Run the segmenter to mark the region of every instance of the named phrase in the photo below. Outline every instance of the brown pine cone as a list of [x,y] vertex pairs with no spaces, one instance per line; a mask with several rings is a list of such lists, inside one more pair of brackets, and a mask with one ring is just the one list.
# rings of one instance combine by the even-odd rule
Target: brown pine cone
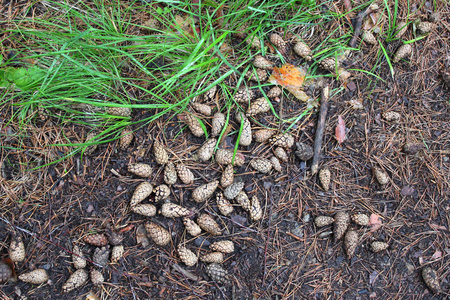
[[224,196],[228,199],[231,200],[233,199],[243,190],[244,186],[244,182],[236,182],[225,188],[224,192]]
[[184,219],[183,217],[183,223],[187,231],[190,235],[195,236],[199,235],[201,233],[201,229],[199,225],[189,218],[185,217]]
[[246,116],[251,116],[262,113],[269,112],[271,109],[271,107],[267,99],[263,97],[257,99],[253,102],[250,105],[246,113]]
[[315,218],[314,222],[316,226],[320,228],[321,227],[327,226],[334,223],[334,218],[327,216],[319,216]]
[[200,259],[202,262],[209,263],[222,263],[224,259],[224,254],[221,252],[210,252],[212,253],[208,253],[201,256]]
[[236,93],[234,97],[234,100],[239,103],[249,103],[250,100],[253,99],[254,95],[254,91],[246,87],[241,87]]
[[117,245],[113,247],[111,253],[111,263],[116,263],[123,257],[124,251],[124,246],[122,245]]
[[352,221],[358,225],[363,226],[368,226],[369,224],[369,217],[365,214],[360,213],[356,213],[351,216]]
[[73,254],[72,253],[73,264],[76,269],[81,269],[85,268],[87,264],[86,260],[82,258],[83,256],[83,254],[80,248],[76,245],[74,245],[72,250]]
[[20,235],[16,235],[12,237],[12,238],[10,246],[8,250],[9,256],[12,262],[21,262],[25,260],[26,253],[25,248],[25,246]]
[[215,94],[216,94],[217,89],[217,85],[214,86],[209,90],[205,93],[205,99],[210,100],[212,100],[213,99]]
[[306,144],[299,142],[297,144],[296,142],[297,150],[295,153],[298,158],[302,161],[306,161],[310,160],[313,156],[314,155],[313,148],[310,146]]
[[293,49],[296,54],[308,61],[311,61],[312,57],[312,55],[311,57],[312,52],[308,45],[302,41],[298,40]]
[[229,254],[233,252],[234,252],[234,244],[232,241],[228,240],[223,240],[221,241],[217,241],[213,243],[209,246],[209,248],[211,251],[215,251],[220,252],[225,254]]
[[276,34],[277,33],[273,33],[269,35],[270,41],[273,44],[283,56],[287,54],[287,50],[288,48],[287,44],[280,35]]
[[375,177],[379,183],[381,185],[385,185],[389,183],[389,178],[388,174],[379,168],[378,167],[374,167],[373,170]]
[[251,218],[253,221],[257,221],[261,219],[262,217],[262,211],[258,197],[255,195],[254,195],[251,200],[251,205],[249,213]]
[[[226,165],[231,164],[235,166],[241,166],[245,163],[245,158],[243,154],[237,152],[235,156],[233,150],[225,149],[218,149],[216,152],[215,157],[215,161],[219,164]],[[234,157],[234,163],[232,163],[233,161],[233,155]]]
[[239,143],[239,145],[244,146],[248,146],[251,144],[252,140],[252,134],[251,125],[250,121],[246,118],[244,116],[244,121],[243,127],[240,138]]
[[189,266],[193,266],[197,263],[198,259],[197,255],[193,252],[184,246],[180,245],[179,245],[177,250],[181,261],[186,265]]
[[191,106],[198,112],[204,115],[209,116],[212,114],[212,108],[208,105],[196,102],[191,102]]
[[257,68],[268,70],[272,70],[275,64],[264,57],[260,55],[258,55],[254,58],[253,63],[253,65]]
[[283,134],[278,134],[271,138],[270,141],[271,145],[274,146],[279,146],[284,148],[289,149],[293,147],[295,141],[294,137],[290,134],[286,133],[281,133]]
[[276,132],[275,130],[269,129],[260,129],[262,130],[258,130],[253,133],[253,137],[254,137],[256,142],[261,143],[263,143],[270,139]]
[[132,163],[128,165],[128,171],[133,174],[138,176],[146,178],[146,177],[150,177],[152,173],[152,168],[150,165],[141,163]]
[[378,44],[377,40],[371,31],[363,31],[362,36],[363,41],[364,41],[369,44],[374,45]]
[[319,62],[320,65],[326,70],[334,74],[336,71],[336,69],[339,69],[340,67],[338,62],[337,64],[335,59],[331,57],[327,57]]
[[270,160],[265,158],[256,158],[251,161],[250,164],[252,167],[254,169],[259,172],[264,173],[269,173],[272,169],[273,166]]
[[192,192],[192,196],[193,200],[199,203],[199,202],[203,202],[210,198],[219,185],[219,180],[215,180],[209,183],[205,184],[204,184],[198,187]]
[[244,191],[240,191],[236,197],[235,198],[236,203],[237,203],[245,210],[249,212],[251,209],[251,204],[250,200],[247,195]]
[[204,230],[209,233],[216,236],[222,234],[221,230],[219,226],[215,220],[209,215],[204,213],[199,216],[197,220],[198,225]]
[[261,82],[265,82],[268,78],[267,71],[263,69],[256,69],[256,71],[253,70],[253,69],[249,69],[245,75],[246,78],[252,81]]
[[320,182],[324,191],[328,191],[330,187],[331,179],[331,173],[329,169],[328,168],[324,168],[320,170],[318,175],[319,179]]
[[225,198],[224,198],[223,194],[219,192],[216,196],[216,199],[219,211],[225,216],[229,216],[233,211],[234,210],[233,207],[229,201]]
[[396,35],[395,34],[395,38],[400,39],[406,32],[408,28],[408,26],[406,22],[402,21],[397,24],[397,29],[398,31]]
[[430,267],[425,267],[422,271],[422,277],[425,283],[430,290],[434,293],[439,293],[441,289],[438,275],[436,271]]
[[189,209],[173,203],[164,203],[162,206],[160,213],[165,217],[171,218],[184,217],[191,215],[192,213]]
[[101,272],[94,268],[90,270],[90,276],[92,283],[96,286],[102,285],[104,281],[104,277]]
[[192,184],[194,180],[194,176],[193,174],[184,164],[180,163],[176,165],[176,167],[178,176],[183,183],[189,185],[187,184]]
[[168,185],[172,185],[176,183],[177,179],[177,172],[175,166],[172,162],[168,162],[165,167],[164,170],[164,182]]
[[143,182],[137,186],[130,201],[130,206],[134,206],[140,203],[152,193],[153,187],[149,182]]
[[200,160],[201,161],[206,161],[210,160],[213,154],[217,143],[217,139],[215,138],[211,138],[208,140],[199,148],[198,153],[198,157]]
[[62,287],[63,291],[66,293],[80,287],[86,283],[88,279],[88,272],[84,269],[79,269],[72,273],[72,274]]
[[257,49],[257,50],[261,49],[261,42],[258,36],[250,36],[252,37],[248,37],[245,41],[247,44],[251,46],[251,48]]
[[337,212],[334,218],[335,219],[334,226],[334,237],[335,241],[341,239],[344,235],[348,227],[350,219],[349,216],[350,215],[346,212]]
[[189,128],[191,132],[194,136],[201,137],[205,134],[200,124],[200,122],[198,118],[193,115],[189,113],[186,113],[185,117],[185,121]]
[[165,148],[159,141],[155,140],[153,146],[153,152],[157,163],[163,165],[167,163],[169,158],[166,150],[165,149]]
[[225,188],[232,184],[234,180],[234,169],[232,164],[226,166],[222,174],[220,183],[223,188]]
[[282,172],[282,167],[280,163],[280,162],[277,157],[273,156],[270,158],[270,162],[272,163],[274,169],[278,172]]
[[102,247],[108,244],[108,240],[106,235],[104,234],[92,234],[83,237],[84,242],[85,242],[91,245],[99,247]]
[[168,244],[171,240],[171,237],[169,232],[161,226],[156,224],[152,222],[148,222],[145,224],[145,228],[149,237],[153,240],[154,243],[160,246],[164,246]]
[[276,147],[274,151],[275,156],[279,159],[284,162],[287,162],[289,160],[288,155],[284,148],[280,147]]
[[133,139],[133,132],[130,126],[127,126],[122,132],[119,141],[119,148],[124,150],[128,148],[131,143]]
[[49,278],[47,273],[45,269],[37,269],[30,272],[22,274],[17,278],[20,280],[29,283],[39,285],[47,282]]
[[282,90],[277,86],[276,86],[272,88],[271,88],[267,94],[267,97],[272,98],[278,97],[282,94]]
[[161,184],[155,188],[153,192],[155,193],[155,201],[161,201],[167,199],[170,195],[170,189],[167,185],[163,184]]
[[401,114],[397,112],[393,111],[385,111],[387,112],[383,112],[382,115],[385,120],[391,122],[396,122],[400,121],[401,117]]
[[131,211],[138,214],[149,217],[155,216],[156,214],[156,208],[154,205],[150,204],[138,204],[136,205],[131,207]]
[[94,263],[99,264],[97,265],[105,266],[108,262],[110,251],[109,246],[103,246],[105,247],[97,248],[94,250],[93,259],[92,259]]
[[0,283],[8,281],[13,275],[13,273],[11,267],[7,264],[3,262],[0,262]]
[[420,22],[417,26],[416,28],[423,34],[428,33],[433,29],[435,25],[433,23],[429,22]]
[[399,48],[392,59],[393,63],[397,63],[402,59],[409,55],[412,51],[412,47],[411,44],[404,44]]
[[212,126],[211,135],[214,137],[219,136],[223,129],[225,124],[226,119],[225,115],[219,112],[217,113],[215,113],[212,120]]
[[215,263],[212,263],[207,266],[205,270],[207,275],[214,281],[219,282],[217,283],[227,284],[229,281],[228,276],[229,278],[228,272],[219,265]]
[[375,253],[377,253],[387,249],[389,246],[389,244],[384,242],[379,241],[375,241],[371,243],[371,250]]
[[[95,144],[87,146],[84,152],[84,155],[88,155],[88,156],[92,154],[96,150],[98,146],[97,144]],[[96,132],[91,132],[87,134],[85,141],[85,143],[90,143],[95,142],[95,137],[96,137],[98,133]]]
[[358,234],[357,232],[353,230],[350,230],[345,234],[344,243],[346,250],[347,256],[350,260],[353,256],[359,241]]
[[129,117],[131,114],[131,108],[127,107],[110,107],[107,109],[107,113],[111,115],[123,117]]

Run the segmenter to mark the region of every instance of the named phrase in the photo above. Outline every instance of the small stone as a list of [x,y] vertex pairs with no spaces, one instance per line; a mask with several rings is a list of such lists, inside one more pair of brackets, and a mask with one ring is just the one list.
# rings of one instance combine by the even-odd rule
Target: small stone
[[275,130],[269,129],[263,129],[256,131],[253,133],[253,137],[254,137],[256,142],[261,143],[263,143],[270,139],[276,132]]
[[129,117],[131,114],[131,108],[127,107],[109,107],[107,111],[108,114],[116,116],[125,117]]
[[156,215],[156,212],[157,210],[155,206],[151,204],[139,204],[131,207],[131,211],[137,214],[139,214],[147,217],[151,217]]
[[313,156],[314,155],[313,148],[310,146],[306,144],[299,142],[296,143],[297,149],[297,150],[295,153],[298,158],[302,161],[306,161],[310,160]]
[[92,283],[96,286],[102,285],[104,281],[104,277],[101,272],[96,269],[91,269],[90,272],[90,276]]
[[[93,154],[93,152],[97,149],[98,145],[96,144],[91,144],[93,145],[86,146],[86,148],[84,152],[84,155],[89,155]],[[96,137],[98,133],[96,132],[91,132],[87,134],[85,141],[85,143],[91,143],[95,142],[95,137]]]
[[288,155],[285,149],[281,147],[276,147],[274,151],[275,156],[280,160],[284,162],[288,162],[289,158],[288,159]]
[[356,213],[351,216],[352,221],[356,224],[362,226],[368,226],[369,224],[369,217],[365,214],[360,213]]
[[255,195],[254,195],[251,200],[251,206],[249,211],[250,217],[253,221],[257,221],[261,219],[262,217],[262,211],[258,197]]
[[234,179],[234,170],[233,165],[230,164],[226,166],[222,174],[221,178],[220,183],[223,188],[225,188],[229,186],[233,183]]
[[275,33],[271,33],[269,37],[270,41],[278,50],[282,55],[286,55],[287,53],[287,48],[288,48],[287,44],[280,35],[279,35]]
[[235,198],[236,203],[237,203],[245,210],[249,212],[250,212],[251,208],[251,204],[250,200],[247,195],[244,191],[240,191]]
[[155,140],[153,146],[153,152],[155,157],[156,163],[163,165],[167,163],[169,158],[166,150],[165,149],[165,148],[159,141]]
[[224,259],[224,254],[221,252],[212,252],[204,255],[200,256],[200,260],[203,262],[208,263],[222,263]]
[[205,184],[204,184],[198,187],[193,191],[192,196],[193,200],[199,203],[205,201],[210,198],[219,185],[219,180],[215,180],[209,183]]
[[201,233],[201,229],[199,225],[189,218],[185,217],[184,219],[183,217],[183,223],[188,233],[192,236],[196,236],[200,234]]
[[198,262],[198,258],[196,254],[184,246],[180,245],[179,245],[177,250],[181,261],[186,265],[189,266],[193,266]]
[[212,138],[208,140],[199,148],[198,153],[198,157],[200,160],[201,161],[206,161],[210,160],[213,154],[217,143],[217,139],[213,138]]
[[83,239],[85,242],[94,246],[101,247],[107,245],[108,241],[107,236],[104,234],[93,234],[85,236],[84,235]]
[[337,212],[334,218],[335,219],[334,226],[334,237],[335,241],[341,239],[344,235],[348,227],[350,219],[349,214],[346,212]]
[[198,217],[197,221],[198,225],[204,230],[209,233],[213,235],[221,235],[222,233],[220,228],[216,221],[209,215],[207,214],[202,214]]
[[191,102],[191,106],[198,112],[204,115],[209,116],[212,114],[212,108],[208,105],[196,102]]
[[282,92],[282,91],[278,86],[274,86],[276,87],[271,88],[267,94],[267,97],[271,98],[275,98],[281,96]]
[[270,159],[270,160],[272,164],[274,169],[278,172],[282,172],[282,167],[280,163],[280,162],[277,157],[273,156]]
[[262,173],[268,173],[272,170],[273,166],[270,160],[265,158],[256,158],[251,161],[250,164],[251,165],[253,169]]
[[373,170],[375,177],[379,183],[379,184],[384,185],[388,184],[389,182],[389,178],[388,174],[379,168],[378,167],[374,167]]
[[217,241],[213,243],[209,246],[209,248],[211,251],[215,251],[227,254],[234,252],[234,243],[231,241],[227,240],[223,240],[221,241]]
[[226,119],[225,115],[219,112],[217,113],[215,113],[212,120],[212,126],[211,135],[214,137],[219,136],[223,129],[225,125]]
[[0,262],[0,283],[8,281],[12,276],[12,270],[10,266],[3,262]]
[[187,185],[192,184],[194,180],[194,176],[192,172],[184,164],[180,163],[176,165],[176,167],[178,176],[183,183]]
[[375,253],[377,253],[387,249],[389,246],[389,244],[384,242],[379,241],[375,241],[371,243],[371,250]]
[[268,112],[271,110],[271,107],[267,99],[263,97],[261,98],[259,98],[252,102],[246,113],[246,116],[253,116],[257,114]]
[[172,203],[164,203],[162,206],[160,213],[165,217],[171,218],[184,217],[191,215],[192,213],[190,210],[179,205]]
[[353,257],[355,251],[359,241],[358,234],[357,232],[353,230],[349,230],[345,235],[344,242],[347,254],[347,256],[349,259]]
[[116,263],[123,257],[124,251],[124,246],[122,245],[117,245],[113,247],[111,253],[111,263]]
[[[234,151],[233,150],[225,149],[218,149],[216,152],[215,157],[215,161],[219,164],[226,165],[231,164],[235,166],[241,166],[243,165],[245,161],[245,157],[240,153],[236,152],[236,155],[234,155]],[[233,160],[233,156],[234,158],[234,163]]]
[[231,200],[233,199],[243,190],[244,186],[244,182],[236,182],[228,186],[224,191],[224,195],[227,199]]
[[169,232],[165,229],[159,225],[156,224],[152,222],[149,222],[145,224],[145,228],[149,237],[153,240],[154,243],[160,246],[164,246],[168,244],[171,240],[171,237]]
[[78,246],[79,245],[74,245],[72,250],[73,254],[72,256],[73,262],[74,267],[77,269],[81,269],[85,268],[87,264],[86,260],[82,258],[83,256],[83,254],[81,250]]
[[161,184],[155,188],[153,192],[155,193],[155,200],[156,202],[165,200],[168,198],[169,198],[171,191],[170,193],[170,188],[166,185],[165,184]]
[[422,271],[422,277],[425,283],[430,290],[434,293],[439,293],[441,289],[438,275],[436,271],[430,267],[425,267]]
[[234,97],[234,100],[239,103],[241,103],[248,104],[250,100],[252,100],[254,96],[254,94],[253,90],[249,89],[246,87],[241,87],[236,93]]
[[16,235],[12,237],[12,238],[10,246],[8,250],[9,256],[12,262],[21,262],[25,260],[26,253],[25,248],[25,246],[20,235]]
[[44,269],[37,269],[30,272],[22,274],[17,278],[20,280],[28,283],[35,284],[42,284],[47,282],[49,278],[46,270]]
[[66,293],[80,287],[86,283],[88,279],[88,272],[84,269],[79,269],[72,273],[72,274],[62,287],[63,291]]
[[302,41],[298,39],[297,38],[297,42],[295,45],[293,49],[296,54],[308,61],[311,61],[312,57],[312,55],[311,57],[312,52],[308,45]]
[[164,170],[164,182],[168,185],[172,185],[176,183],[177,179],[177,174],[175,166],[172,162],[168,162],[165,167]]
[[383,114],[382,115],[385,120],[391,122],[396,122],[400,121],[401,117],[401,116],[398,112],[392,111],[386,111],[388,112],[383,112]]
[[243,125],[239,141],[239,145],[244,146],[248,146],[251,144],[252,140],[252,132],[251,125],[250,121],[246,118],[244,116],[243,121]]
[[407,56],[412,52],[412,48],[411,44],[404,44],[398,49],[394,56],[392,60],[394,63],[398,63],[399,61]]
[[218,192],[216,196],[216,199],[219,211],[225,216],[229,216],[233,211],[234,209],[230,202],[224,197],[222,193]]
[[319,216],[315,218],[314,222],[316,226],[320,228],[321,227],[327,226],[334,223],[334,218],[327,216]]
[[122,132],[119,141],[119,148],[124,150],[128,148],[131,143],[133,139],[133,132],[131,128],[132,127],[127,126]]
[[228,277],[229,277],[228,272],[219,265],[215,263],[212,263],[207,266],[205,270],[207,275],[211,278],[211,280],[215,281],[219,283],[226,284],[229,282]]
[[270,142],[272,146],[279,146],[288,149],[292,148],[294,144],[295,140],[293,136],[291,134],[283,133],[284,134],[280,134],[276,135],[270,139]]
[[328,191],[330,187],[331,179],[331,173],[329,169],[328,168],[324,168],[320,170],[318,175],[321,185],[324,190],[324,191]]
[[138,176],[146,178],[151,176],[152,172],[152,168],[150,165],[142,163],[133,163],[128,165],[128,171],[133,174]]
[[103,266],[107,265],[109,257],[110,251],[109,246],[103,246],[105,247],[97,248],[94,251],[93,258],[93,262],[99,265]]
[[264,57],[260,55],[258,55],[254,58],[253,63],[253,65],[257,68],[268,70],[272,70],[275,64]]
[[197,137],[201,137],[205,134],[202,127],[201,127],[199,119],[193,115],[189,113],[186,113],[185,117],[185,121],[189,128],[192,134]]
[[130,201],[130,206],[134,206],[138,204],[144,200],[151,194],[153,190],[153,186],[148,182],[141,182],[136,188]]

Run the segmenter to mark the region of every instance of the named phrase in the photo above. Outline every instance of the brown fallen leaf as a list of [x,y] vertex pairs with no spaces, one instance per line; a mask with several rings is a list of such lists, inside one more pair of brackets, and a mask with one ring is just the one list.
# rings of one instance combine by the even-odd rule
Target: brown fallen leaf
[[345,132],[346,130],[345,123],[341,115],[339,115],[338,118],[338,125],[336,126],[335,133],[335,137],[339,144],[342,144],[346,138],[346,134]]
[[302,101],[307,101],[309,97],[302,89],[303,83],[306,76],[306,72],[303,68],[292,65],[288,63],[279,68],[275,67],[268,81],[274,84],[283,86],[289,91],[298,99]]
[[369,226],[371,227],[370,230],[372,232],[374,232],[379,229],[382,225],[382,220],[380,216],[376,214],[371,214],[370,218],[369,219]]

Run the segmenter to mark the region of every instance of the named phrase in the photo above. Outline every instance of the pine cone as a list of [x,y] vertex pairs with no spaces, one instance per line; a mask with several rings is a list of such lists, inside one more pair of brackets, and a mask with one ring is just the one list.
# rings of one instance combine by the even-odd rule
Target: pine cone
[[250,200],[247,195],[244,191],[240,191],[236,197],[235,198],[236,203],[237,203],[245,210],[249,212],[251,209],[251,205],[252,207]]
[[109,107],[107,111],[108,114],[115,116],[125,117],[129,117],[131,114],[131,108],[127,107]]
[[254,58],[253,63],[254,67],[267,70],[272,70],[275,64],[268,60],[264,57],[260,55],[258,55]]
[[[88,155],[88,156],[92,154],[96,150],[98,146],[97,144],[95,144],[87,146],[84,152],[84,155]],[[95,137],[96,137],[98,133],[96,132],[91,132],[87,134],[85,141],[85,143],[90,143],[95,142]]]
[[178,176],[183,183],[189,185],[187,184],[192,184],[194,180],[194,176],[193,174],[184,164],[180,163],[176,165],[176,167]]
[[369,224],[369,217],[365,214],[360,213],[356,213],[351,216],[352,221],[358,225],[363,226],[368,226]]
[[441,289],[438,275],[436,271],[430,267],[425,267],[422,271],[422,277],[425,283],[430,290],[434,293],[439,293]]
[[310,160],[313,156],[314,155],[313,148],[310,146],[306,144],[299,142],[297,144],[296,142],[297,150],[295,153],[298,158],[302,161],[306,161]]
[[117,245],[112,248],[111,259],[111,263],[116,263],[123,257],[124,251],[124,246],[122,245]]
[[184,217],[191,215],[192,213],[190,210],[179,205],[172,203],[164,203],[162,206],[160,213],[165,217],[171,218]]
[[200,124],[200,121],[193,115],[189,113],[186,113],[185,117],[185,121],[189,128],[192,134],[197,137],[201,137],[204,136],[204,132]]
[[137,186],[134,192],[130,202],[130,206],[134,206],[140,203],[141,202],[151,194],[153,189],[152,185],[148,182],[143,182]]
[[212,108],[208,105],[196,102],[191,102],[191,106],[198,112],[206,116],[210,116],[212,113]]
[[204,230],[209,233],[213,235],[221,235],[222,233],[220,228],[216,221],[209,215],[207,214],[202,214],[198,217],[197,221],[198,225]]
[[346,212],[337,212],[334,218],[335,219],[334,226],[334,237],[335,241],[336,241],[342,238],[346,231],[348,227],[350,219],[349,216],[350,215]]
[[209,263],[222,263],[224,259],[224,254],[221,252],[210,252],[212,253],[208,253],[200,257],[200,259],[202,262]]
[[109,257],[110,251],[109,246],[103,246],[105,247],[97,248],[94,251],[93,258],[93,262],[99,265],[103,266],[107,265]]
[[127,126],[122,132],[119,141],[119,148],[124,150],[129,147],[133,139],[133,132],[130,126]]
[[240,138],[239,143],[239,145],[244,146],[248,146],[251,144],[252,140],[252,134],[251,125],[250,121],[246,118],[244,116],[244,121],[243,127]]
[[101,247],[107,245],[108,241],[107,236],[104,234],[93,234],[85,236],[84,236],[83,240],[87,243],[94,246]]
[[416,28],[423,34],[428,33],[434,28],[434,24],[430,22],[420,22],[417,26]]
[[209,248],[211,251],[215,251],[227,254],[234,252],[235,248],[234,247],[234,243],[231,241],[227,240],[223,240],[221,241],[217,241],[213,243],[209,246]]
[[101,272],[95,269],[91,269],[90,272],[90,276],[92,283],[96,286],[102,285],[104,281],[104,277]]
[[86,283],[88,279],[88,272],[84,269],[80,269],[78,270],[77,270],[73,273],[62,287],[63,291],[66,293],[80,287]]
[[397,63],[402,59],[409,55],[412,51],[412,47],[411,44],[404,44],[399,48],[392,59],[393,63]]
[[292,148],[292,145],[293,147],[295,141],[293,136],[289,134],[285,133],[281,134],[276,135],[270,139],[270,142],[272,146],[279,146],[288,149]]
[[180,245],[179,245],[177,251],[178,249],[178,254],[181,260],[185,265],[189,266],[193,266],[197,263],[198,259],[196,254],[184,246]]
[[377,253],[387,249],[389,246],[389,244],[384,242],[379,241],[375,241],[371,243],[371,250],[375,253]]
[[12,262],[21,262],[25,260],[26,253],[25,248],[25,246],[20,235],[16,235],[12,238],[10,246],[8,250],[9,254],[9,258],[10,258]]
[[193,200],[199,203],[205,201],[210,198],[219,185],[219,180],[215,180],[209,183],[205,184],[204,184],[198,187],[193,191],[192,196]]
[[255,195],[254,195],[251,200],[251,205],[249,213],[251,218],[253,221],[257,221],[261,219],[262,217],[262,211],[258,197]]
[[222,174],[221,180],[220,183],[223,188],[225,188],[229,186],[233,183],[234,179],[234,169],[232,164],[226,166]]
[[247,44],[251,46],[251,48],[257,49],[257,50],[261,49],[261,42],[259,38],[260,37],[254,36],[247,38],[245,41]]
[[169,232],[165,229],[159,225],[156,224],[152,222],[149,222],[145,224],[145,226],[148,236],[152,239],[154,243],[160,246],[164,246],[168,244],[171,240],[171,237]]
[[270,162],[272,163],[274,169],[278,172],[282,172],[282,167],[280,163],[280,162],[277,157],[273,156],[270,158]]
[[378,167],[374,167],[373,170],[375,177],[379,183],[381,185],[385,185],[389,183],[389,178],[388,174],[379,168]]
[[331,57],[327,57],[319,62],[320,65],[326,70],[334,74],[336,72],[336,68],[339,69],[340,67],[338,62],[337,64],[335,59]]
[[267,94],[267,97],[272,98],[274,98],[280,96],[282,94],[282,90],[278,87],[276,86],[272,88],[271,88]]
[[234,97],[234,100],[239,103],[247,103],[254,98],[254,91],[246,87],[241,87],[236,93]]
[[329,169],[328,168],[324,168],[320,170],[318,175],[319,179],[320,182],[324,191],[328,191],[330,187],[331,179],[331,173]]
[[269,39],[270,37],[270,42],[274,45],[283,56],[287,54],[287,51],[288,47],[286,43],[280,35],[273,33],[271,33]]
[[30,272],[22,274],[17,278],[20,280],[29,283],[39,285],[47,282],[49,278],[47,273],[45,269],[37,269]]
[[168,158],[169,158],[166,150],[165,149],[165,148],[159,141],[155,140],[153,146],[153,151],[155,158],[156,162],[161,165],[168,163]]
[[257,158],[253,160],[250,163],[252,167],[253,168],[257,171],[261,172],[262,173],[269,173],[272,169],[273,166],[270,160],[265,158]]
[[74,245],[72,250],[73,254],[72,256],[73,262],[74,267],[77,269],[81,269],[85,268],[87,264],[86,260],[82,258],[83,256],[83,254],[80,248],[76,245]]
[[311,61],[312,57],[312,55],[311,57],[312,52],[308,45],[300,40],[299,39],[293,49],[296,54],[308,61]]
[[275,130],[269,129],[263,129],[256,131],[253,133],[253,137],[254,137],[256,142],[261,143],[263,143],[270,139],[276,132]]
[[152,168],[150,165],[141,163],[133,163],[128,165],[128,171],[133,174],[138,176],[146,178],[146,177],[150,177],[152,173]]
[[228,277],[229,277],[228,272],[219,265],[215,263],[212,263],[207,266],[205,270],[207,275],[214,281],[218,282],[219,283],[226,284],[229,282]]
[[251,116],[262,113],[269,112],[271,109],[271,107],[267,99],[263,97],[257,99],[253,102],[250,105],[246,113],[246,116]]
[[202,161],[206,161],[210,160],[213,154],[217,143],[217,139],[213,138],[207,140],[200,148],[198,151],[198,158]]
[[185,217],[183,220],[184,225],[188,233],[192,236],[196,236],[200,234],[201,233],[201,229],[199,225],[189,218]]
[[347,256],[350,260],[353,256],[359,241],[358,234],[357,232],[353,230],[349,230],[345,235],[344,242],[346,250]]
[[213,99],[215,94],[216,94],[217,89],[217,85],[214,86],[209,90],[205,93],[205,99],[210,100],[212,100]]
[[155,193],[155,200],[156,202],[166,200],[170,195],[170,189],[167,185],[163,184],[161,184],[155,188],[153,192]]
[[168,162],[165,167],[164,172],[164,182],[168,185],[172,185],[176,183],[177,179],[177,174],[175,166],[172,162]]
[[[230,164],[234,165],[235,166],[241,166],[244,164],[245,160],[244,156],[240,153],[236,153],[236,155],[234,155],[234,151],[233,150],[225,149],[218,149],[215,155],[215,159],[218,164],[226,165]],[[234,157],[234,163],[232,164],[233,160],[233,155]]]
[[275,156],[279,159],[284,162],[287,162],[289,160],[288,155],[285,150],[284,148],[280,147],[276,147],[274,151]]
[[229,216],[233,211],[234,210],[233,207],[229,201],[225,198],[224,197],[222,193],[217,193],[216,198],[217,203],[219,211],[225,216]]
[[[0,283],[8,281],[13,275],[13,274],[12,270],[10,266],[3,262],[0,262]],[[20,280],[20,277],[19,278]]]
[[408,26],[406,22],[402,21],[397,24],[397,29],[398,31],[396,35],[395,34],[395,38],[400,39],[404,34],[407,31],[408,27]]
[[334,218],[327,216],[320,216],[316,217],[314,222],[317,227],[320,228],[326,226],[327,226],[334,223]]
[[382,115],[385,120],[391,122],[396,122],[400,121],[401,117],[400,113],[393,111],[385,111],[387,112],[383,112]]
[[131,207],[131,211],[137,214],[143,215],[144,216],[151,217],[156,215],[156,208],[154,205],[150,204],[139,204]]
[[376,45],[378,43],[377,40],[371,31],[363,31],[362,36],[363,41],[364,41],[369,44],[374,45]]
[[218,136],[220,134],[224,127],[226,118],[224,114],[217,112],[219,113],[215,113],[212,120],[212,126],[211,135],[214,137]]
[[263,69],[256,69],[256,71],[255,71],[251,69],[247,71],[247,72],[245,75],[246,78],[252,81],[261,82],[265,82],[268,78],[267,71]]
[[244,186],[244,182],[236,182],[228,186],[224,191],[224,195],[227,199],[231,200],[233,199],[243,190]]

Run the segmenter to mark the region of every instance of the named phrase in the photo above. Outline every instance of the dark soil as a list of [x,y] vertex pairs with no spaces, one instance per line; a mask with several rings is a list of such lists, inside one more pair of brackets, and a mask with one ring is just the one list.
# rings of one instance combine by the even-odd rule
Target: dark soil
[[[384,82],[359,72],[344,91],[331,97],[320,167],[328,167],[333,175],[330,191],[323,191],[316,176],[310,176],[310,162],[300,162],[292,149],[281,173],[273,171],[266,175],[255,172],[247,163],[257,157],[270,157],[273,151],[268,143],[238,148],[246,156],[246,165],[235,169],[237,177],[246,183],[245,190],[249,196],[258,195],[263,208],[263,220],[253,223],[244,210],[237,206],[230,218],[219,215],[214,199],[200,205],[189,198],[195,187],[220,177],[223,168],[215,163],[200,163],[194,160],[195,151],[205,140],[193,136],[183,123],[169,116],[137,129],[129,150],[120,150],[115,142],[101,145],[91,156],[76,156],[57,164],[32,171],[28,170],[61,157],[70,151],[70,147],[51,147],[47,145],[63,142],[62,131],[72,142],[81,142],[89,129],[71,125],[60,125],[54,120],[35,120],[24,128],[9,121],[13,112],[11,107],[3,106],[0,119],[1,128],[0,225],[1,257],[6,258],[12,235],[19,234],[23,237],[27,252],[26,261],[16,264],[15,271],[20,274],[36,268],[47,269],[50,279],[48,283],[38,286],[19,281],[3,283],[1,293],[3,299],[20,299],[18,292],[30,299],[85,299],[90,291],[100,299],[438,299],[448,299],[450,294],[450,120],[449,89],[444,80],[450,62],[449,49],[449,8],[440,4],[441,19],[428,37],[415,43],[412,55],[394,66],[395,78],[391,77],[387,62],[377,60],[376,49],[363,44],[362,51],[352,53],[345,62],[347,68],[369,70],[375,65]],[[213,215],[223,229],[223,236],[216,238],[204,233],[198,239],[186,233],[181,219],[169,219],[159,215],[150,218],[170,231],[173,239],[169,245],[161,247],[151,242],[146,248],[136,242],[136,229],[150,219],[130,212],[129,203],[135,187],[144,180],[126,172],[130,162],[144,162],[153,166],[154,172],[149,180],[156,185],[163,183],[163,167],[155,163],[151,147],[155,138],[166,145],[172,161],[185,163],[194,173],[196,181],[188,186],[178,183],[171,187],[171,201]],[[70,249],[77,243],[90,260],[95,247],[82,242],[84,236],[92,232],[108,233],[112,230],[123,234],[125,253],[119,264],[109,264],[102,270],[106,282],[98,288],[90,282],[69,293],[62,293],[62,285],[74,271]],[[205,264],[200,262],[193,267],[186,267],[178,258],[176,246],[184,241],[195,253],[209,243],[225,238],[232,240],[237,248],[222,265],[231,275],[229,285],[214,283],[205,273]],[[342,240],[334,241],[331,227],[317,228],[312,220],[319,215],[332,215],[342,211],[381,215],[383,226],[372,233],[369,228],[350,224],[360,234],[360,240],[355,255],[347,259]],[[317,112],[301,120],[291,131],[297,141],[314,145]],[[299,115],[305,109],[287,91],[280,102],[273,101],[275,111],[289,117]],[[422,280],[421,271],[426,266],[432,266],[439,275],[442,291],[432,294]],[[338,114],[344,118],[347,130],[345,143],[339,145],[334,137]],[[288,126],[278,126],[272,114],[264,114],[252,122],[283,130]],[[378,165],[388,173],[391,181],[383,187],[376,181],[372,169]],[[388,242],[390,248],[380,253],[370,252],[370,243],[375,240]],[[400,122],[387,122],[381,115],[388,110],[401,113]],[[225,145],[234,145],[239,124],[232,121],[233,129]],[[404,152],[405,143],[420,144],[420,150],[414,154]],[[132,119],[138,120],[156,112],[135,110]],[[197,276],[198,280],[189,279],[176,269],[176,265]],[[333,91],[343,84],[328,76],[327,81]],[[364,109],[353,109],[350,101],[360,101]],[[393,53],[398,46],[393,43],[386,49]],[[320,96],[320,88],[315,88],[312,94]],[[27,132],[27,137],[18,136],[17,132]],[[198,115],[209,124],[210,118]],[[219,103],[225,102],[219,92]]]

